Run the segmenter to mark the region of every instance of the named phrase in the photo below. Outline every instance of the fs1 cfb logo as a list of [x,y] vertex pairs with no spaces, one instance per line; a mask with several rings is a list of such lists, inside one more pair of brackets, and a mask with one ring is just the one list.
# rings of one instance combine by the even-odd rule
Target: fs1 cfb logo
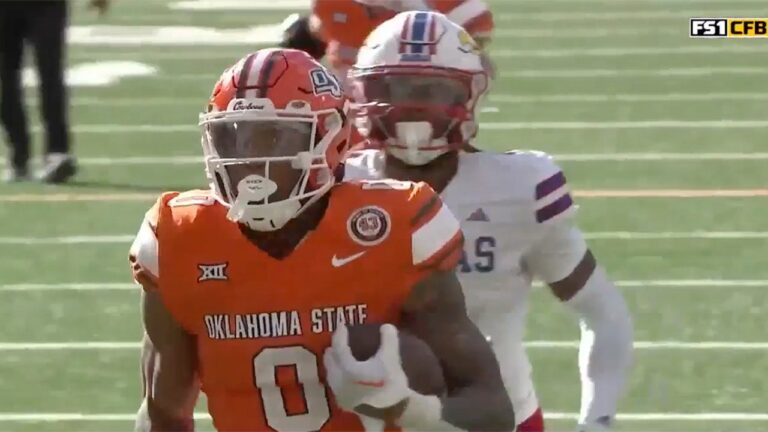
[[768,18],[691,18],[689,32],[690,37],[695,38],[768,38]]

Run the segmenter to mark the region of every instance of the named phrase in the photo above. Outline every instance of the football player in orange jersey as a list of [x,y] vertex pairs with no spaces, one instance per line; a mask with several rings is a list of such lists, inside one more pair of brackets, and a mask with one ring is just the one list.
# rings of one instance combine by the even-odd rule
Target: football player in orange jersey
[[[200,389],[207,395],[208,409],[218,431],[363,431],[363,424],[422,430],[514,430],[514,414],[490,346],[466,315],[461,288],[453,271],[461,255],[462,236],[458,223],[432,189],[422,183],[386,181],[338,182],[340,162],[347,152],[347,102],[335,77],[307,54],[297,50],[265,49],[248,55],[223,73],[212,93],[206,112],[201,114],[202,142],[210,190],[165,193],[147,213],[129,253],[134,277],[143,287],[142,303],[145,332],[141,363],[145,396],[136,421],[137,431],[193,431],[193,411]],[[410,389],[397,357],[398,331],[391,325],[382,326],[382,343],[373,360],[362,362],[350,357],[345,325],[366,323],[390,323],[413,332],[432,348],[443,368],[449,393],[442,397],[419,395]],[[376,376],[377,386],[364,381]]]
[[492,13],[483,0],[312,0],[311,16],[302,17],[296,14],[286,20],[283,40],[281,46],[307,51],[317,59],[326,57],[332,69],[340,79],[344,79],[349,68],[355,64],[357,53],[370,32],[380,24],[393,17],[399,12],[413,10],[431,10],[443,13],[454,22],[465,28],[481,46],[485,46],[490,40],[494,25]]

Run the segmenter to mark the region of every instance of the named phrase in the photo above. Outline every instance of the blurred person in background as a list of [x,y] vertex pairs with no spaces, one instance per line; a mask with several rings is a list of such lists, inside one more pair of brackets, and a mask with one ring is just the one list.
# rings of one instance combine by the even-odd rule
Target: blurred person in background
[[[10,150],[4,180],[8,182],[29,180],[30,137],[28,123],[23,103],[22,81],[23,50],[25,41],[31,42],[34,49],[40,84],[41,110],[46,130],[46,149],[42,168],[39,174],[40,180],[49,183],[63,183],[76,173],[76,160],[70,153],[70,139],[67,115],[68,103],[63,70],[64,64],[66,29],[68,18],[68,2],[64,0],[7,1],[0,1],[0,81],[2,85],[0,96],[0,119],[6,132]],[[89,0],[89,6],[97,10],[100,15],[106,12],[109,0]]]
[[307,16],[296,14],[289,16],[284,23],[283,47],[303,50],[319,60],[325,57],[332,70],[343,81],[346,77],[347,70],[355,63],[358,51],[371,31],[380,24],[403,11],[429,10],[443,13],[452,21],[465,28],[478,44],[485,46],[489,43],[494,26],[491,10],[483,0],[312,0],[311,14]]
[[[479,46],[486,48],[490,42],[494,26],[492,12],[483,0],[312,0],[310,15],[294,14],[286,18],[283,24],[283,39],[280,46],[305,51],[318,60],[325,59],[330,68],[342,83],[346,82],[347,71],[355,64],[359,50],[368,36],[377,26],[404,11],[435,11],[446,15],[448,19],[465,28]],[[350,139],[353,149],[365,148],[371,145],[370,141],[365,141],[353,127]],[[495,78],[495,70],[487,52],[483,51],[481,57],[491,78]],[[424,29],[426,35],[430,29]]]

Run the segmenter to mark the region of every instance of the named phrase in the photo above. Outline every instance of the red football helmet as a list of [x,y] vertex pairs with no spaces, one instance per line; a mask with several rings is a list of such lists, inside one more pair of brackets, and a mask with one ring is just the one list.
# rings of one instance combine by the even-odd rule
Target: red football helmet
[[336,78],[324,67],[303,51],[288,49],[263,49],[246,56],[224,72],[214,87],[206,112],[201,114],[202,140],[207,174],[214,194],[221,203],[229,208],[228,217],[257,231],[274,231],[283,226],[331,188],[335,181],[335,172],[348,149],[349,126],[347,120],[348,103]]

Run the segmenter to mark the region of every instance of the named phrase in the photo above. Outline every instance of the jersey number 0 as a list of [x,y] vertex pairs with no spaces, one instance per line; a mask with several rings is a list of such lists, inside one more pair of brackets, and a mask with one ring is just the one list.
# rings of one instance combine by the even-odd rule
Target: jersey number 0
[[[267,348],[259,352],[253,359],[254,379],[256,385],[260,390],[265,419],[269,427],[279,432],[304,432],[319,431],[330,418],[330,409],[325,386],[320,382],[317,356],[312,351],[300,346]],[[289,413],[288,404],[278,382],[278,368],[295,368],[297,384],[303,388],[303,410],[295,413]]]

